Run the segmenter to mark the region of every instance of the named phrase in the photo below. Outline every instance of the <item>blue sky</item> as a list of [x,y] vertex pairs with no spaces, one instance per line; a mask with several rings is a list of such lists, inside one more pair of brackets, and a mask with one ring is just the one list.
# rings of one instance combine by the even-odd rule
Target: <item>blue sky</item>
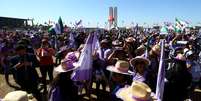
[[104,27],[105,23],[108,19],[108,7],[113,6],[118,6],[118,26],[127,26],[131,25],[131,22],[142,24],[147,23],[147,25],[151,25],[155,23],[159,23],[160,24],[166,21],[174,22],[175,17],[188,21],[194,25],[201,21],[201,0],[0,0],[0,16],[12,17],[27,18],[34,18],[36,23],[43,23],[48,20],[57,21],[60,15],[64,23],[68,25],[72,22],[77,21],[81,19],[83,20],[83,25],[88,26],[97,26],[97,22],[100,26]]

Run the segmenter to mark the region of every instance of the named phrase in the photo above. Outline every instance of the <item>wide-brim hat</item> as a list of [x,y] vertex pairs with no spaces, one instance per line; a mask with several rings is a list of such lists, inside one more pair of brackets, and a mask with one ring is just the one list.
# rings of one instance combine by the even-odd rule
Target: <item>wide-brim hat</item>
[[28,96],[27,92],[23,91],[12,91],[14,92],[10,92],[7,94],[6,95],[2,100],[3,101],[30,101],[28,97]]
[[142,82],[138,81],[133,81],[132,85],[130,86],[125,87],[118,90],[116,94],[116,96],[124,101],[152,101],[156,100],[156,99],[151,91],[151,88],[146,84]]
[[136,40],[132,37],[129,37],[125,39],[125,41],[131,43],[129,42],[134,42]]
[[130,60],[130,64],[135,67],[136,63],[139,62],[143,62],[147,67],[150,63],[150,60],[142,56],[136,56],[136,57]]
[[154,45],[152,49],[151,49],[154,53],[159,54],[160,54],[160,45]]
[[141,45],[135,50],[145,50],[147,48],[143,45]]
[[70,52],[64,57],[66,58],[62,60],[60,65],[54,69],[55,71],[60,73],[64,72],[68,72],[76,69],[77,67],[78,69],[78,61],[77,63],[80,53],[78,52]]
[[143,45],[140,45],[135,51],[136,54],[140,54],[140,55],[144,53],[146,49],[147,48]]
[[108,44],[110,42],[106,39],[102,39],[104,40],[101,40],[100,44]]
[[132,75],[133,73],[133,72],[129,70],[129,63],[126,61],[118,60],[116,64],[114,65],[116,66],[108,66],[107,69],[109,71],[121,74],[128,75]]
[[119,46],[123,45],[123,42],[119,41],[120,40],[116,40],[112,42],[112,45],[115,46]]
[[56,67],[54,70],[55,71],[59,73],[67,72],[75,70],[77,67],[78,69],[77,63],[73,63],[71,67],[66,66],[66,64],[63,64],[62,66],[62,64]]

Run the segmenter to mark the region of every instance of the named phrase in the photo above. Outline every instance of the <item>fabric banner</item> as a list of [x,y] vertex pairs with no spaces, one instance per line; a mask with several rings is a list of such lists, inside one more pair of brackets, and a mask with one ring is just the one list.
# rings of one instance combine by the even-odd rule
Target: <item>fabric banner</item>
[[163,38],[160,42],[161,46],[161,53],[159,67],[157,80],[156,93],[157,101],[162,101],[163,97],[164,88],[165,80],[165,71],[164,60],[163,62],[164,58],[164,47],[165,41]]

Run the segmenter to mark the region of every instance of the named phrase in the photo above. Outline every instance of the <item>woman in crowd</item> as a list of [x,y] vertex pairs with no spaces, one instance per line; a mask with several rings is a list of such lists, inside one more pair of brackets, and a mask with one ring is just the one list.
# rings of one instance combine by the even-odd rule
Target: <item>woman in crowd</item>
[[148,68],[147,69],[147,77],[148,77],[150,78],[146,81],[150,88],[154,91],[156,90],[157,77],[159,64],[160,47],[159,45],[157,45],[153,46],[153,47],[150,51],[148,57],[149,61],[150,59],[150,64]]
[[124,48],[128,54],[129,59],[134,58],[136,56],[135,51],[137,48],[137,44],[134,38],[133,37],[129,37],[125,39]]
[[132,73],[129,69],[129,63],[126,61],[118,60],[115,65],[116,66],[109,66],[108,65],[107,70],[111,72],[111,76],[109,80],[110,88],[110,90],[112,98],[111,100],[114,101],[118,101],[120,100],[116,98],[115,94],[117,90],[123,87],[128,84],[129,80],[128,82],[128,78],[130,78],[132,74]]
[[174,64],[172,68],[167,71],[166,75],[167,81],[165,85],[164,93],[164,97],[163,101],[183,101],[188,98],[188,94],[189,90],[188,88],[189,88],[191,83],[192,77],[190,73],[187,68],[186,63],[186,59],[182,54],[178,54],[175,58],[173,58],[174,60]]
[[201,86],[201,68],[200,64],[196,61],[195,53],[191,50],[187,50],[184,54],[185,54],[187,60],[186,61],[188,71],[192,74],[192,79],[191,90],[194,91],[194,89]]
[[106,61],[108,65],[113,65],[119,60],[121,60],[128,61],[128,57],[126,52],[125,51],[123,47],[123,42],[119,41],[120,40],[116,40],[112,42],[113,46],[113,48],[110,53],[110,55],[108,55],[108,57]]
[[71,79],[71,75],[76,68],[76,62],[78,61],[79,53],[75,52],[70,52],[66,55],[65,59],[62,60],[61,65],[60,65],[53,70],[58,73],[57,75],[54,79],[50,87],[49,94],[49,101],[77,101],[78,99],[78,89],[74,83]]
[[133,77],[133,81],[138,81],[145,82],[146,81],[147,69],[147,68],[150,63],[150,61],[144,57],[140,56],[138,56],[130,60],[130,63],[133,68],[134,68],[133,72],[134,70]]
[[41,49],[40,47],[37,51],[37,55],[39,59],[40,65],[40,71],[42,75],[42,82],[44,86],[45,90],[46,91],[47,91],[47,87],[45,86],[47,86],[46,79],[47,72],[50,80],[51,82],[53,79],[53,73],[54,63],[53,58],[55,54],[55,50],[52,48],[51,48],[49,43],[47,39],[42,39]]

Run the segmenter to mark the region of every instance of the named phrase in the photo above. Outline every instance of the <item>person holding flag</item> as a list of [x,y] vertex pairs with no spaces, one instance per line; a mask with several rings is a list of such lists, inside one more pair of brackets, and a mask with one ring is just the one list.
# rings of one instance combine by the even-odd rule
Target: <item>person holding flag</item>
[[57,42],[57,35],[62,34],[64,31],[63,23],[61,17],[59,17],[58,23],[54,24],[51,28],[49,28],[48,32],[52,35],[54,36],[54,48],[57,49],[58,49]]

